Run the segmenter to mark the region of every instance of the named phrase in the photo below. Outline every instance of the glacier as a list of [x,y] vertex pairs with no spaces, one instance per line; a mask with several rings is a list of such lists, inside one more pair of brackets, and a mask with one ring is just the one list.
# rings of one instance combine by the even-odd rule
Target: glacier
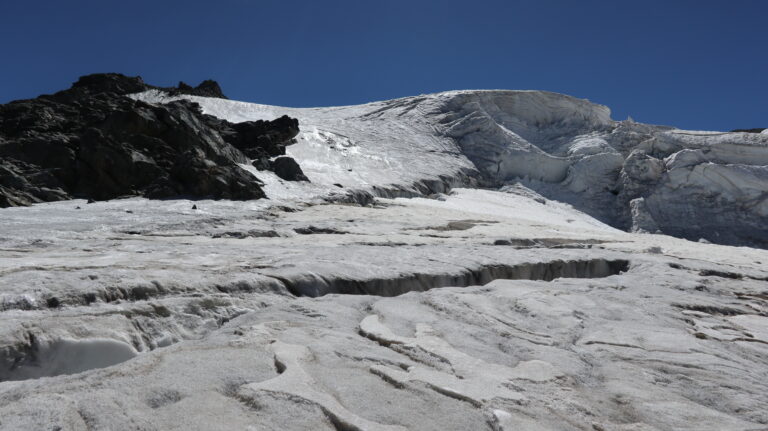
[[235,123],[290,115],[300,121],[297,143],[286,148],[311,181],[287,181],[247,164],[240,165],[263,182],[267,199],[249,201],[116,199],[91,204],[75,199],[0,210],[0,429],[120,430],[215,429],[304,430],[758,430],[768,428],[768,250],[768,134],[692,131],[611,119],[608,107],[560,94],[538,91],[454,91],[344,107],[288,108],[152,90],[130,96],[155,105],[183,98],[199,103],[204,112]]
[[[768,217],[768,139],[765,134],[688,131],[627,121],[612,121],[607,107],[561,94],[538,91],[454,91],[355,106],[327,108],[292,109],[201,97],[185,97],[202,105],[204,112],[235,122],[272,119],[285,114],[298,118],[304,126],[298,145],[291,146],[288,153],[299,161],[313,183],[328,186],[338,183],[348,188],[367,190],[377,196],[406,196],[438,193],[460,185],[499,188],[509,184],[521,184],[548,198],[569,204],[601,221],[624,230],[658,232],[693,240],[703,239],[727,245],[768,246],[768,232],[763,227]],[[174,99],[155,89],[133,97],[150,102],[162,102]]]

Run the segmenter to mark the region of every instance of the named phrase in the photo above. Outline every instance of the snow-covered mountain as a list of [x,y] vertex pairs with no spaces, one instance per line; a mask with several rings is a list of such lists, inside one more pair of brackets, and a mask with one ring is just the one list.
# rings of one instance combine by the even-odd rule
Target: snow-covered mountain
[[[476,184],[494,189],[518,182],[550,199],[568,203],[602,221],[620,229],[664,233],[693,240],[704,239],[717,243],[768,247],[768,231],[764,227],[768,219],[768,137],[764,134],[684,131],[674,128],[611,120],[609,108],[561,94],[538,91],[454,91],[346,107],[292,109],[211,98],[183,96],[200,104],[205,112],[233,122],[274,118],[285,114],[298,118],[303,127],[298,144],[288,148],[288,154],[297,159],[314,185],[333,188],[333,184],[369,191],[378,196],[410,196],[444,191],[451,186]],[[172,99],[156,89],[133,97],[150,102],[163,102]]]
[[[159,139],[129,137],[134,143],[155,142],[152,151],[130,156],[151,165],[147,158],[160,153],[167,185],[198,186],[177,169],[190,159],[205,178],[203,190],[230,191],[227,179],[247,177],[268,199],[243,200],[169,199],[63,200],[0,210],[0,429],[78,430],[545,430],[549,431],[762,430],[768,423],[768,250],[682,239],[765,246],[768,134],[695,132],[610,119],[609,108],[559,94],[535,91],[457,91],[347,107],[283,108],[179,93],[179,89],[153,89],[134,94],[134,107],[113,93],[107,101],[146,120]],[[269,136],[254,120],[273,120],[286,114],[299,120],[297,143],[282,148],[292,128],[269,151],[294,157],[310,182],[284,180],[262,160],[250,165],[225,139]],[[179,140],[169,130],[193,134],[194,147],[170,146]],[[201,116],[190,103],[164,105],[176,99],[191,99],[216,118]],[[233,153],[219,165],[201,156],[207,151]],[[192,89],[208,96],[213,84]]]

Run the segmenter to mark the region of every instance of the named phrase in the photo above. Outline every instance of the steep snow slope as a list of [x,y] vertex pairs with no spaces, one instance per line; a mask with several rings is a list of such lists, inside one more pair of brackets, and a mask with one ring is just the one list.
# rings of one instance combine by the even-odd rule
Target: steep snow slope
[[[551,199],[566,202],[606,223],[627,230],[661,232],[694,240],[703,238],[713,242],[768,247],[768,230],[762,228],[768,219],[768,137],[764,134],[683,131],[669,127],[646,125],[630,121],[611,121],[609,108],[561,94],[537,91],[456,91],[353,106],[326,108],[287,108],[183,95],[201,104],[205,112],[234,122],[272,118],[285,114],[299,118],[303,132],[297,144],[288,149],[316,185],[313,193],[330,193],[338,185],[357,190],[366,190],[380,196],[403,196],[440,192],[451,186],[478,184],[493,188],[519,182]],[[151,102],[164,102],[172,99],[155,90],[133,96]],[[273,196],[281,193],[273,188]]]
[[[339,190],[336,184],[385,196],[408,196],[444,191],[449,186],[474,184],[468,176],[474,174],[473,164],[463,155],[452,139],[442,136],[433,122],[429,120],[429,106],[421,103],[426,99],[416,98],[374,103],[358,106],[322,108],[287,108],[210,98],[188,97],[203,106],[204,112],[236,122],[272,118],[285,114],[299,119],[301,132],[297,138],[298,143],[287,148],[287,153],[298,160],[302,168],[313,183],[324,186],[329,190]],[[151,102],[163,102],[177,99],[160,92],[152,91],[133,96]]]

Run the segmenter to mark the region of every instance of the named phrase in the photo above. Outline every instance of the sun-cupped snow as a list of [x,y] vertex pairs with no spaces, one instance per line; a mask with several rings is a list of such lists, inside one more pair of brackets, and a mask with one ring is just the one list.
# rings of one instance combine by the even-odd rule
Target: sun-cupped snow
[[[308,194],[341,193],[343,189],[363,189],[380,196],[425,195],[457,186],[480,186],[496,188],[519,183],[552,200],[568,203],[603,222],[620,229],[664,233],[694,240],[703,239],[718,243],[767,247],[768,231],[762,228],[768,215],[768,135],[755,133],[688,131],[627,121],[612,121],[608,107],[561,94],[539,91],[454,91],[351,106],[320,108],[288,108],[192,96],[169,96],[154,90],[132,96],[155,104],[182,97],[197,101],[205,112],[234,122],[273,118],[285,114],[298,118],[302,129],[297,144],[289,147],[286,152],[297,160],[316,187]],[[278,188],[273,188],[273,195],[280,195]]]
[[[288,207],[265,201],[119,199],[102,202],[64,201],[1,210],[0,245],[0,429],[211,429],[494,430],[517,429],[574,430],[692,430],[759,429],[768,421],[765,355],[768,339],[765,294],[767,251],[693,242],[667,236],[623,233],[518,184],[497,191],[459,188],[427,198],[379,198],[367,206],[333,203]],[[285,202],[306,197],[296,195],[279,198]]]

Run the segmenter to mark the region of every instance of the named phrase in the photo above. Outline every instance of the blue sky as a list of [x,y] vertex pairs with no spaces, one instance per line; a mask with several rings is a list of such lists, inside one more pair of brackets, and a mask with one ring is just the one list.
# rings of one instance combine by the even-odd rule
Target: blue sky
[[112,71],[141,76],[154,85],[175,85],[180,79],[193,85],[206,78],[216,79],[230,98],[286,106],[314,106],[352,104],[453,89],[486,88],[550,90],[585,98],[610,106],[614,119],[625,119],[629,114],[637,121],[696,129],[723,130],[768,126],[768,0],[647,0],[643,1],[605,0],[409,1],[391,0],[322,1],[266,0],[172,1],[10,0],[0,2],[0,103],[67,88],[81,74]]

